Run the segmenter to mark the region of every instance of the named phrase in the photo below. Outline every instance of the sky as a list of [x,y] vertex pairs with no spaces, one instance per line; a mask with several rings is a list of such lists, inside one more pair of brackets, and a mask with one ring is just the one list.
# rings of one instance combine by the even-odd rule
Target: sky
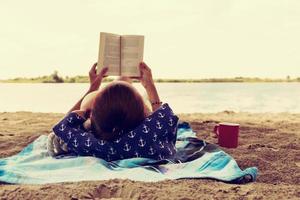
[[234,77],[239,76],[256,77],[285,78],[288,74],[292,77],[300,77],[300,0],[294,0],[150,0],[108,0],[9,0],[0,0],[0,79],[19,77],[33,77],[52,74],[56,69],[61,76],[87,75],[92,64],[98,60],[99,32],[110,32],[120,34],[138,34],[145,35],[144,61],[151,67],[154,78],[191,78]]

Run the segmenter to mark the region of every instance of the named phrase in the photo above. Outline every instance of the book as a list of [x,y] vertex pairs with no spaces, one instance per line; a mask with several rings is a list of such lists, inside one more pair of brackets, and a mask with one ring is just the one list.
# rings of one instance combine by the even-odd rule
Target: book
[[139,63],[143,61],[144,43],[144,36],[140,35],[120,35],[109,33],[101,32],[100,35],[99,53],[98,60],[97,72],[98,74],[103,67],[108,67],[108,71],[107,71],[106,75],[117,76],[140,77]]

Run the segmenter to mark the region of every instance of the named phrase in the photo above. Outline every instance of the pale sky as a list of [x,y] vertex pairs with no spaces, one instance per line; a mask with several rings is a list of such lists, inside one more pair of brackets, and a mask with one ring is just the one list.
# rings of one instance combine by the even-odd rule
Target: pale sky
[[145,45],[144,60],[152,69],[154,78],[198,78],[243,76],[258,77],[284,77],[288,75],[300,77],[300,0],[294,0],[150,0],[44,0],[0,0],[0,79],[18,77],[32,77],[51,74],[54,70],[58,70],[61,75],[87,75],[90,67],[97,60],[100,31],[124,34],[140,34],[145,35]]

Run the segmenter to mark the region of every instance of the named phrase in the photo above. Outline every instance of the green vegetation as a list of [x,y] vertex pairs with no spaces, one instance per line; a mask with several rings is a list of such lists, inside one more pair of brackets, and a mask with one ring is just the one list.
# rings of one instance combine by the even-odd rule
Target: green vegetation
[[300,82],[300,77],[292,79],[293,78],[285,79],[279,79],[265,78],[261,78],[253,77],[255,78],[247,77],[236,77],[234,78],[216,78],[198,79],[157,79],[154,81],[159,82],[168,82],[179,83],[183,82],[194,83],[229,83],[233,82],[240,83],[249,83],[254,82],[252,83],[257,83],[262,82],[260,83],[267,82]]
[[[28,78],[20,77],[12,79],[2,80],[0,80],[0,83],[88,83],[89,81],[89,77],[87,76],[83,76],[77,75],[79,76],[69,77],[67,76],[63,78],[64,77],[59,76],[57,71],[54,71],[51,75],[47,76],[43,76],[32,78]],[[105,78],[104,81],[110,81],[114,79],[109,78]]]
[[[155,79],[155,82],[164,83],[227,83],[234,82],[243,83],[243,82],[247,83],[272,82],[300,82],[300,77],[293,78],[290,76],[285,77],[287,78],[282,79],[260,78],[255,77],[255,78],[246,77],[224,78],[218,78],[196,79]],[[17,78],[5,80],[0,80],[0,83],[88,83],[89,81],[89,77],[87,76],[80,76],[69,77],[67,76],[63,78],[64,77],[59,76],[58,72],[54,71],[51,75],[32,78]],[[106,78],[102,81],[107,82],[114,80],[111,78]]]

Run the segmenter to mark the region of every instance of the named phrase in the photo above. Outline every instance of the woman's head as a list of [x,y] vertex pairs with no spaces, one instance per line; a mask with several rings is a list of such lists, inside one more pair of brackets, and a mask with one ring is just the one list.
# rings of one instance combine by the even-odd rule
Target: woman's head
[[105,140],[112,140],[117,137],[121,130],[126,131],[134,128],[141,123],[144,119],[146,115],[144,102],[142,97],[132,85],[123,81],[117,81],[108,85],[99,92],[96,97],[93,106],[91,116],[92,127],[95,133],[96,137]]

